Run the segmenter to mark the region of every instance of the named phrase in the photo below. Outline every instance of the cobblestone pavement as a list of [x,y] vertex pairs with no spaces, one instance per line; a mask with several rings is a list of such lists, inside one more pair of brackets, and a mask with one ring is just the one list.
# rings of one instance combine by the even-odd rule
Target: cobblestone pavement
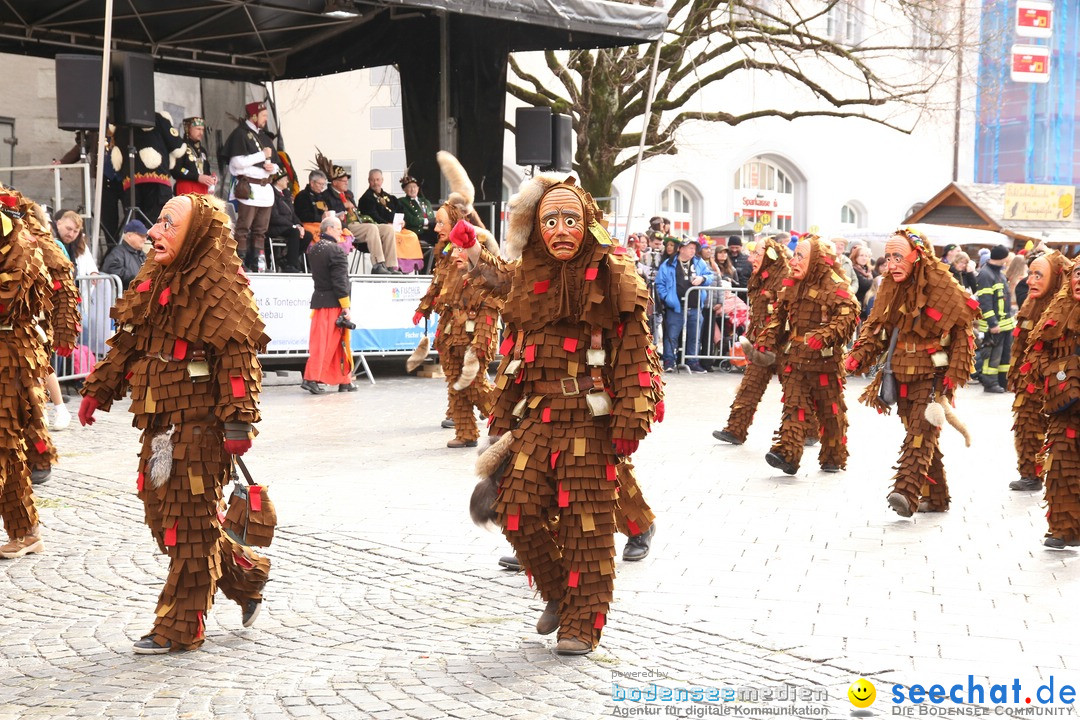
[[[437,427],[446,407],[443,381],[390,376],[355,393],[314,397],[298,391],[296,378],[272,378],[264,398],[264,420],[248,465],[270,488],[281,519],[264,609],[254,628],[241,629],[239,608],[221,596],[207,623],[207,644],[198,652],[146,657],[131,654],[131,642],[148,629],[165,567],[143,524],[135,490],[137,433],[120,407],[93,426],[56,433],[62,463],[39,493],[47,552],[0,564],[5,601],[0,620],[0,719],[61,717],[278,718],[601,717],[633,710],[666,715],[785,708],[798,717],[850,717],[847,687],[861,675],[878,685],[877,715],[889,715],[891,685],[1010,682],[1019,677],[1027,694],[1054,676],[1056,684],[1080,685],[1080,652],[1072,635],[1077,625],[1080,564],[1075,552],[1044,551],[1040,543],[1045,528],[1040,496],[1006,489],[1015,475],[1008,398],[965,390],[958,409],[976,436],[971,449],[950,429],[943,439],[954,507],[949,513],[898,519],[883,500],[902,436],[899,420],[854,405],[862,381],[849,387],[851,463],[844,474],[822,475],[810,450],[797,477],[778,475],[762,460],[779,417],[779,386],[770,387],[746,446],[724,446],[709,435],[723,424],[738,375],[669,376],[668,420],[644,443],[636,459],[644,491],[660,519],[651,557],[640,563],[619,563],[616,598],[599,651],[583,658],[558,658],[549,651],[555,640],[531,632],[542,605],[521,576],[499,570],[494,561],[509,549],[499,534],[473,527],[466,513],[474,451],[445,449],[452,432]],[[662,688],[794,686],[828,698],[793,703],[634,703],[612,699],[621,689],[646,689],[655,677]]]

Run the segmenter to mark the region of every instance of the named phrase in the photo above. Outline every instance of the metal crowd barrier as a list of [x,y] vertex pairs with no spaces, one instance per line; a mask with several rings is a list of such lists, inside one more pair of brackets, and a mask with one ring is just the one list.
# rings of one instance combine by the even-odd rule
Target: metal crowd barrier
[[75,349],[71,356],[65,358],[54,354],[52,360],[59,382],[84,379],[92,370],[94,365],[105,356],[108,350],[106,340],[113,335],[113,322],[110,317],[110,310],[123,292],[121,279],[114,275],[92,275],[76,277],[80,298],[79,308],[81,317],[82,329]]
[[[745,328],[735,327],[724,311],[717,314],[713,311],[714,306],[723,304],[725,299],[732,296],[747,304],[747,290],[743,288],[708,286],[692,286],[681,300],[684,311],[680,343],[683,359],[677,367],[684,367],[689,360],[705,360],[730,361],[737,358],[733,353],[734,346],[738,339],[739,332],[745,332]],[[699,326],[698,341],[699,349],[692,353],[687,347],[687,326],[691,297],[705,306],[699,307],[698,320]],[[719,340],[714,339],[713,323],[719,327]]]

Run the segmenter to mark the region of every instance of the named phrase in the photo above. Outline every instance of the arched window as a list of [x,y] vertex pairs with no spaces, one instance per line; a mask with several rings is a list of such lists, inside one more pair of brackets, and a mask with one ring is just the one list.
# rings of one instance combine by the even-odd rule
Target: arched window
[[691,185],[684,182],[677,182],[669,185],[662,191],[660,201],[660,210],[662,215],[669,218],[672,222],[671,231],[673,235],[692,235],[695,229],[700,229],[700,215],[702,211],[702,195]]
[[793,226],[796,185],[791,175],[774,162],[758,156],[748,161],[736,171],[734,176],[735,198],[735,218],[743,217],[751,225],[760,224],[764,226],[784,230],[791,230]]
[[863,205],[859,201],[851,200],[841,206],[839,219],[840,225],[847,229],[854,228],[861,228],[867,226],[867,214]]

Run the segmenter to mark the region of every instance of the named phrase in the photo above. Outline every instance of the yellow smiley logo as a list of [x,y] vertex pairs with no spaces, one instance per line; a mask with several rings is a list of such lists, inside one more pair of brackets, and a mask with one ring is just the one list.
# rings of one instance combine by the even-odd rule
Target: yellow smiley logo
[[873,684],[864,678],[860,678],[849,687],[848,694],[849,699],[854,706],[858,708],[867,708],[876,700],[876,690]]

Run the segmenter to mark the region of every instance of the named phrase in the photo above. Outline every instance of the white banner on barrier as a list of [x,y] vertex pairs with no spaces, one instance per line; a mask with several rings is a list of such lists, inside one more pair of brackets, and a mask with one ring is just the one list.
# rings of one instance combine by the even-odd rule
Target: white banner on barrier
[[[352,334],[353,350],[367,352],[412,352],[423,334],[423,323],[418,327],[412,326],[412,316],[430,282],[430,277],[404,277],[384,280],[365,276],[352,276],[351,281],[351,317],[357,328]],[[268,353],[302,354],[307,352],[310,323],[310,300],[313,289],[312,278],[308,275],[278,274],[251,274],[251,286],[271,340]],[[436,327],[437,317],[434,313],[429,324],[432,329]]]

